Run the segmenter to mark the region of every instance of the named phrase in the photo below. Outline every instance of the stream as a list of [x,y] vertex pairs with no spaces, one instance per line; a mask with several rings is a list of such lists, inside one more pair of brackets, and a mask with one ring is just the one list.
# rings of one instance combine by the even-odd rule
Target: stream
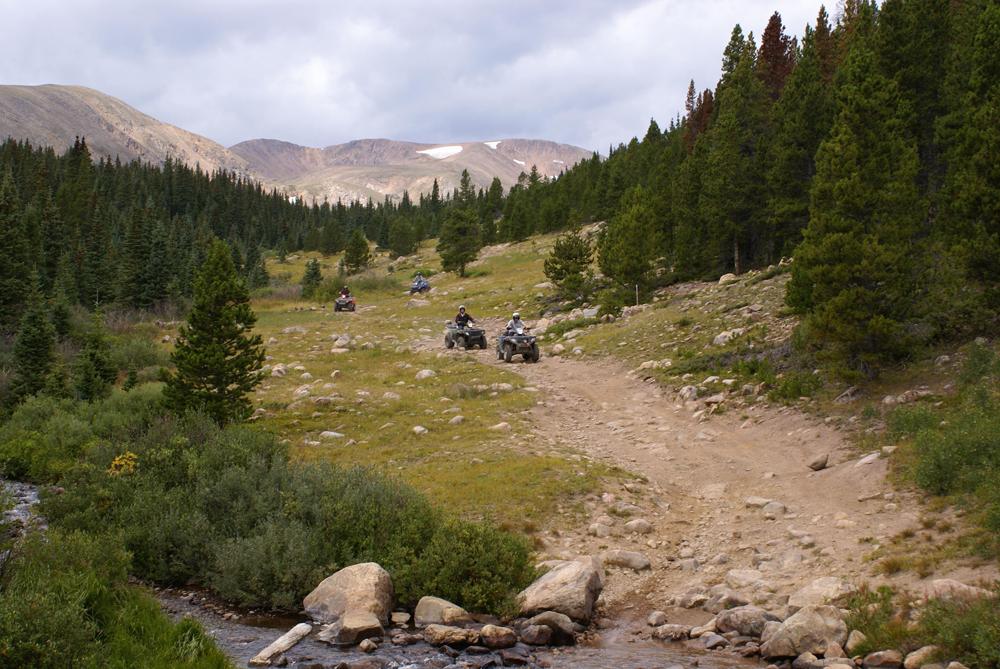
[[[381,643],[376,651],[367,655],[356,648],[341,649],[319,641],[311,634],[284,654],[283,666],[304,669],[434,669],[466,667],[530,666],[557,669],[682,669],[749,669],[760,664],[725,653],[709,652],[681,643],[664,643],[646,639],[637,639],[630,629],[619,627],[601,631],[594,641],[574,647],[554,648],[537,648],[520,645],[513,650],[522,657],[508,659],[504,665],[498,653],[459,653],[445,647],[437,648],[421,643],[405,646],[395,646],[387,642]],[[205,594],[194,590],[157,589],[153,592],[166,613],[175,619],[188,616],[198,620],[220,648],[240,667],[247,667],[251,658],[303,619],[276,615],[236,615]],[[5,493],[14,505],[3,513],[4,520],[19,535],[28,526],[45,529],[45,520],[32,512],[38,501],[38,488],[29,484],[0,480]]]

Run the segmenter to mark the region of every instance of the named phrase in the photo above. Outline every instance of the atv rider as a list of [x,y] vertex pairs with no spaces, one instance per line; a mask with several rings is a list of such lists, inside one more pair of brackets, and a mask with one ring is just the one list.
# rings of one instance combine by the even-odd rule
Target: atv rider
[[514,312],[512,315],[512,320],[509,321],[506,326],[506,331],[512,335],[518,328],[524,328],[526,327],[523,321],[521,320],[519,312]]
[[455,324],[460,328],[466,328],[470,322],[475,324],[476,320],[466,311],[465,305],[459,307],[458,313],[454,319]]
[[347,299],[351,299],[351,293],[348,287],[349,286],[344,285],[340,291],[340,297]]

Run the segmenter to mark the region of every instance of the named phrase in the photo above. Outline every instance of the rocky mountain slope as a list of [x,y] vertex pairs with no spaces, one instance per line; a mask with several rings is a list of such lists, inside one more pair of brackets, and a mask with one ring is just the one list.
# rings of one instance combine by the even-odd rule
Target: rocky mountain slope
[[542,175],[553,176],[592,154],[586,149],[542,140],[508,139],[439,145],[379,139],[364,139],[322,148],[307,147],[272,139],[249,140],[227,148],[211,140],[148,116],[118,99],[87,87],[55,85],[25,86],[0,85],[0,138],[24,139],[63,151],[79,136],[85,137],[95,158],[107,156],[161,163],[169,156],[190,165],[198,164],[206,170],[224,169],[244,174],[293,194],[330,200],[381,199],[386,195],[397,197],[405,190],[414,195],[430,191],[435,178],[444,192],[457,187],[462,170],[467,168],[476,184],[485,188],[498,176],[506,188],[516,183],[519,174],[535,164]]
[[198,163],[206,171],[222,169],[248,174],[246,161],[212,140],[160,121],[139,111],[116,98],[86,87],[54,85],[30,86],[0,85],[0,138],[29,139],[33,144],[52,147],[61,152],[71,146],[77,136],[85,137],[95,159],[108,156],[130,161],[137,158],[154,163],[161,163],[169,156],[191,165]]
[[405,189],[412,194],[430,191],[436,177],[443,192],[457,187],[463,169],[467,169],[476,184],[486,188],[495,176],[507,187],[517,182],[518,175],[535,165],[543,176],[553,176],[590,155],[589,151],[573,146],[540,140],[512,139],[439,145],[379,139],[364,139],[322,148],[305,147],[277,140],[257,139],[231,146],[231,151],[246,160],[253,171],[266,180],[280,185],[290,192],[297,192],[310,197],[351,200],[358,197],[380,199],[385,195],[400,196]]

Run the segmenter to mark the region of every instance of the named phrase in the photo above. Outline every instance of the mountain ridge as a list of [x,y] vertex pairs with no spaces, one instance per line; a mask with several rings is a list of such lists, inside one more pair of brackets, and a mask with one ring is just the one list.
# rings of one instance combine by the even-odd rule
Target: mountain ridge
[[443,194],[457,187],[462,170],[468,170],[475,185],[486,188],[495,176],[508,188],[535,164],[543,176],[552,177],[593,153],[587,149],[545,140],[514,138],[437,144],[369,137],[323,147],[302,146],[285,140],[265,138],[246,140],[228,147],[203,136],[159,120],[110,95],[85,86],[46,84],[37,86],[0,85],[0,138],[12,137],[63,151],[78,137],[85,137],[94,157],[163,163],[168,157],[210,172],[223,169],[254,179],[292,195],[320,200],[361,200],[429,193],[436,178]]

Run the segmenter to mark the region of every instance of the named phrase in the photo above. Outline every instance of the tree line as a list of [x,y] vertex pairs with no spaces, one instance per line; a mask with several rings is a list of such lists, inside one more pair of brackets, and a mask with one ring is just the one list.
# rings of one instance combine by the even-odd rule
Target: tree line
[[807,26],[800,42],[786,33],[779,13],[772,15],[759,40],[736,25],[722,57],[722,76],[713,89],[688,88],[685,113],[663,130],[652,120],[645,135],[577,165],[558,178],[511,190],[499,230],[504,240],[592,221],[607,221],[597,247],[600,270],[624,289],[766,267],[785,257],[795,258],[786,303],[804,316],[800,340],[820,357],[829,357],[846,371],[873,373],[879,366],[907,357],[917,346],[995,328],[1000,304],[1000,164],[995,157],[1000,138],[1000,4],[994,0],[847,0],[835,22],[822,7],[814,24]]

